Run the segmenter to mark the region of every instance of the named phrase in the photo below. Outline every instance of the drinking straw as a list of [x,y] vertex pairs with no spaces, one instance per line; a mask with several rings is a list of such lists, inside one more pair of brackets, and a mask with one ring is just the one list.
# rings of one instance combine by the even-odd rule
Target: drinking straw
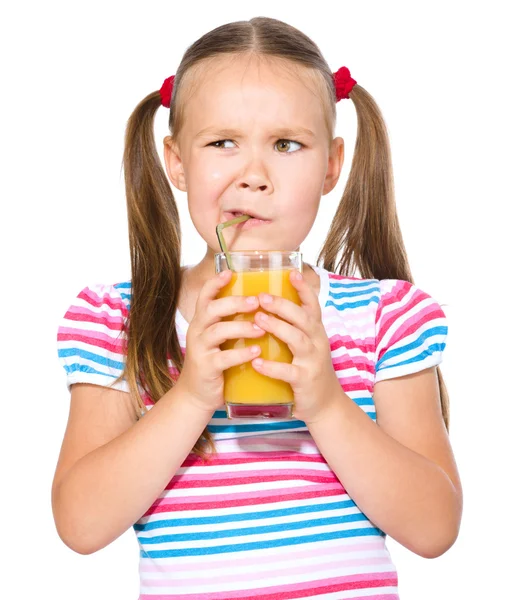
[[221,250],[225,255],[227,263],[229,269],[233,271],[231,257],[229,253],[222,233],[222,229],[229,226],[239,222],[244,221],[252,217],[249,215],[242,215],[240,216],[228,221],[217,225],[216,230],[217,235]]

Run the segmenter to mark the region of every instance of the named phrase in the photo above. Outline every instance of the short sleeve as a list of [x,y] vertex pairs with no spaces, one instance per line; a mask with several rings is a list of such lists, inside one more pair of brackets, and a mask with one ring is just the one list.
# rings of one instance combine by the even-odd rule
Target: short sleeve
[[129,392],[126,380],[113,383],[123,372],[125,363],[125,331],[124,327],[128,313],[128,291],[121,283],[116,286],[97,284],[85,288],[78,294],[62,318],[57,331],[57,348],[59,360],[66,372],[66,383],[69,391],[73,383],[89,383]]
[[447,318],[439,303],[428,294],[409,282],[396,279],[380,280],[380,296],[375,319],[376,344],[375,353],[375,383],[385,379],[399,377],[423,370],[441,364],[448,333]]

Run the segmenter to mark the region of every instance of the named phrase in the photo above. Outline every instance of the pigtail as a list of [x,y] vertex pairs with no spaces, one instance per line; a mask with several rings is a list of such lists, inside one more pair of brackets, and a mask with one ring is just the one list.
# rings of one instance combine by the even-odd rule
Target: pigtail
[[[370,94],[356,83],[349,95],[355,106],[357,114],[357,135],[354,154],[347,183],[326,239],[317,259],[317,264],[322,260],[325,269],[352,277],[357,267],[362,278],[389,279],[399,279],[414,283],[399,223],[396,207],[390,146],[386,125],[379,108]],[[441,407],[445,425],[449,430],[449,398],[440,368],[436,367],[439,386]],[[340,261],[335,264],[340,251],[341,255]]]
[[[180,219],[174,196],[156,150],[154,135],[154,118],[161,103],[160,92],[154,92],[142,100],[134,110],[127,123],[123,161],[127,204],[132,288],[130,310],[125,326],[127,341],[126,362],[124,374],[137,410],[137,415],[144,413],[145,405],[137,384],[140,384],[154,403],[176,384],[168,369],[167,358],[171,359],[179,373],[182,369],[183,357],[175,326],[175,317],[181,282],[181,238]],[[201,456],[207,440],[213,446],[210,434],[206,429],[192,451]]]

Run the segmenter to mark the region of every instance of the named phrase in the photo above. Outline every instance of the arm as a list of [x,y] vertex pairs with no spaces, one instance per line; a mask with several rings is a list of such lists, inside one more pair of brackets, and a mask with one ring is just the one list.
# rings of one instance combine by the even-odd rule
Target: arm
[[89,384],[75,384],[72,388],[70,415],[53,483],[52,504],[55,523],[60,537],[71,549],[82,554],[90,554],[106,546],[122,534],[146,512],[171,479],[191,450],[212,416],[209,412],[197,408],[189,402],[184,390],[176,385],[169,391],[138,421],[133,413],[128,393]]
[[417,373],[376,383],[374,393],[377,416],[377,424],[339,388],[319,419],[307,426],[322,454],[349,494],[363,512],[376,526],[415,553],[426,558],[434,558],[444,553],[454,542],[458,535],[462,511],[462,493],[460,480],[441,413],[437,379],[435,367]]

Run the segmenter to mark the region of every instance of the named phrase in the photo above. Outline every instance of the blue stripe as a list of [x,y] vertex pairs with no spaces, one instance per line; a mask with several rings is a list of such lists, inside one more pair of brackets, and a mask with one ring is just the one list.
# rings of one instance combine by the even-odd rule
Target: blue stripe
[[[417,339],[406,345],[388,350],[376,364],[376,372],[380,370],[380,366],[384,362],[424,345],[425,341],[429,338],[436,335],[447,335],[448,330],[448,326],[437,326],[429,329],[422,333]],[[420,360],[425,356],[432,354],[435,351],[442,351],[445,347],[445,343],[437,343],[430,346],[426,349],[416,358],[407,361],[401,364],[406,364]]]
[[306,427],[305,423],[299,420],[295,420],[284,422],[278,421],[271,423],[266,423],[235,425],[208,425],[207,427],[210,432],[215,433],[227,433],[250,432],[255,432],[292,429],[299,428],[304,428]]
[[330,278],[329,280],[330,284],[330,288],[340,288],[344,289],[369,287],[375,284],[376,288],[375,289],[379,290],[379,280],[375,279],[367,279],[367,280],[344,283],[333,280]]
[[381,371],[382,370],[389,368],[397,367],[414,363],[421,361],[437,352],[443,352],[445,347],[445,343],[441,344],[435,344],[429,347],[419,355],[413,358],[400,362],[382,367]]
[[141,550],[140,555],[143,558],[161,558],[187,556],[199,556],[261,549],[279,547],[283,547],[316,542],[345,538],[371,536],[379,536],[384,537],[384,533],[376,528],[365,528],[352,530],[328,532],[314,535],[304,536],[282,539],[278,539],[239,544],[231,544],[220,546],[165,550],[150,551],[148,552]]
[[319,527],[353,522],[368,521],[367,517],[363,513],[359,513],[297,522],[285,523],[280,523],[269,525],[226,530],[211,531],[203,532],[195,532],[176,534],[169,534],[150,537],[138,537],[138,541],[145,545],[152,544],[219,539],[233,537],[256,535],[292,531],[314,527]]
[[348,309],[356,308],[364,306],[368,306],[369,304],[374,302],[378,304],[379,302],[379,296],[374,296],[362,301],[344,303],[342,304],[336,304],[329,299],[326,304],[326,306],[332,306],[338,310],[338,311],[342,311]]
[[75,372],[81,372],[99,375],[103,375],[108,377],[115,378],[115,376],[108,373],[101,372],[96,370],[91,367],[77,363],[74,363],[70,365],[64,365],[64,369],[65,369],[68,375],[69,375]]
[[370,397],[358,397],[356,398],[351,398],[358,406],[369,405],[373,405],[373,399]]
[[122,282],[124,283],[119,283],[112,286],[119,290],[120,289],[131,289],[131,282]]
[[356,507],[356,505],[351,499],[346,501],[336,502],[325,504],[310,505],[264,511],[256,511],[249,513],[239,513],[226,515],[194,518],[189,518],[171,519],[148,522],[144,524],[133,524],[134,531],[149,531],[165,527],[177,527],[216,524],[255,520],[270,518],[280,517],[325,511]]
[[58,357],[63,358],[77,356],[111,368],[120,369],[122,370],[124,365],[123,362],[115,361],[108,358],[87,351],[80,348],[68,348],[64,349],[58,349]]
[[359,296],[362,297],[366,294],[371,294],[374,292],[380,293],[380,289],[376,287],[366,290],[362,290],[350,293],[348,292],[337,293],[330,290],[330,297],[334,299],[350,298]]

